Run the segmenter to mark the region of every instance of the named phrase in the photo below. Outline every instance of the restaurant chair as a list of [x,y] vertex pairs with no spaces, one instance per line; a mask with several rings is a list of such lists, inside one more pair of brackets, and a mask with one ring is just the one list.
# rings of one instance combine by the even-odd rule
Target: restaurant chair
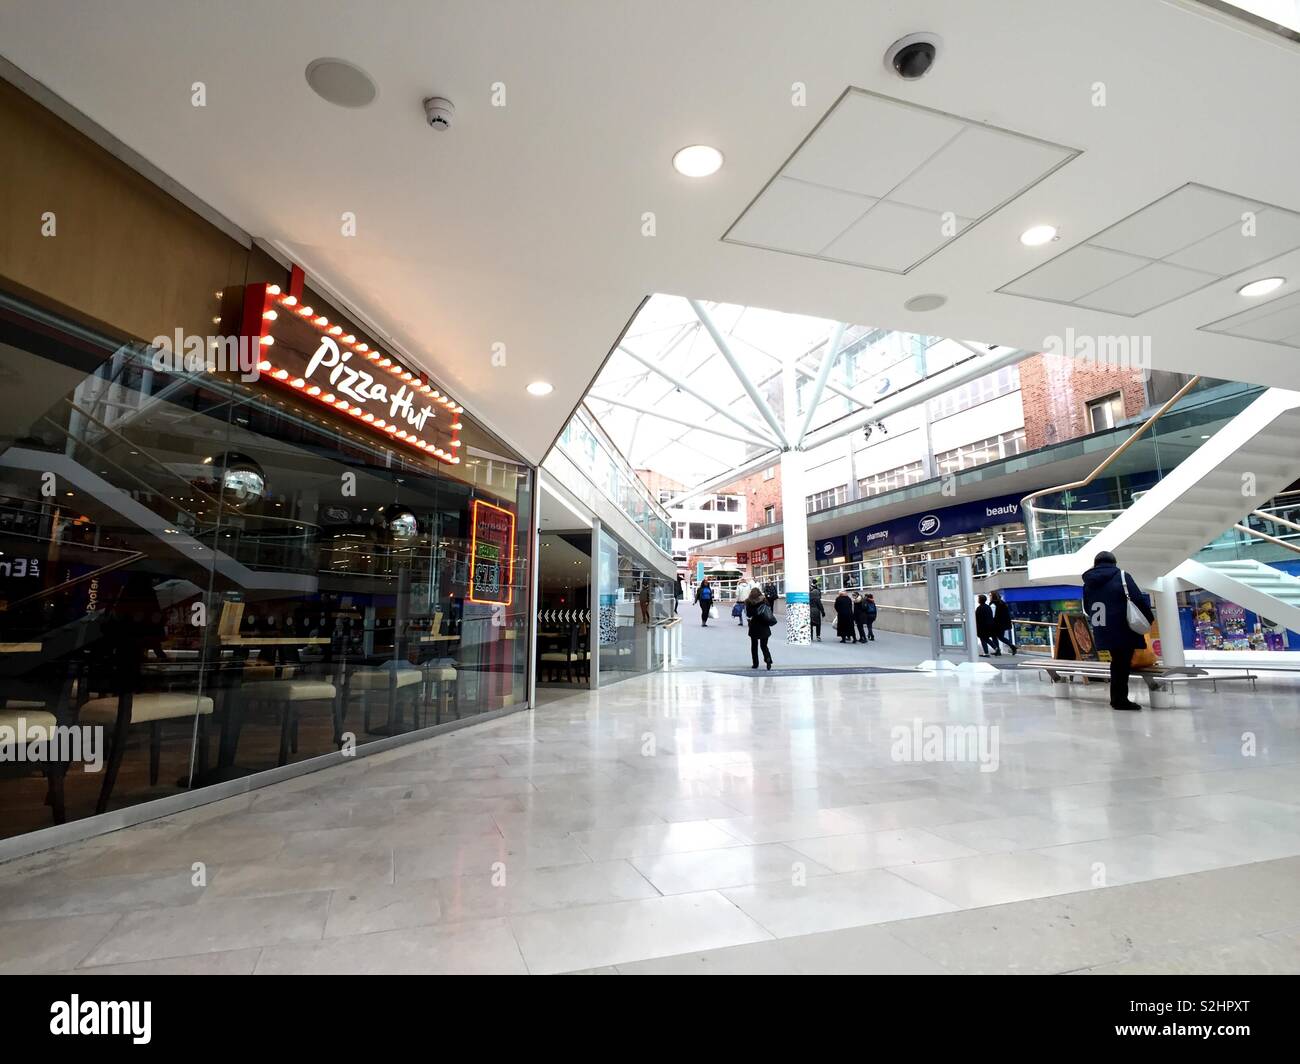
[[160,771],[162,728],[167,721],[197,719],[200,766],[206,766],[208,738],[207,722],[213,711],[213,699],[193,691],[135,691],[134,684],[122,683],[117,693],[88,699],[78,707],[77,719],[80,724],[96,725],[111,729],[110,750],[105,777],[96,807],[97,814],[106,811],[126,749],[130,728],[147,723],[150,736],[149,786],[157,786]]
[[404,663],[395,668],[392,662],[379,666],[361,666],[352,671],[348,678],[345,699],[350,699],[352,694],[360,694],[363,719],[363,731],[372,733],[371,717],[374,704],[379,701],[385,709],[385,722],[387,726],[400,725],[403,718],[402,706],[404,701],[410,703],[413,726],[419,726],[423,674],[421,669]]
[[[239,695],[247,706],[255,708],[265,706],[280,718],[280,737],[278,765],[286,765],[291,752],[296,754],[298,746],[298,724],[302,708],[305,704],[326,702],[330,703],[334,744],[342,744],[342,701],[339,696],[339,687],[332,679],[311,677],[302,673],[298,665],[273,665],[273,679],[258,679],[243,682],[239,690]],[[260,670],[262,665],[245,666],[245,677],[251,669]]]

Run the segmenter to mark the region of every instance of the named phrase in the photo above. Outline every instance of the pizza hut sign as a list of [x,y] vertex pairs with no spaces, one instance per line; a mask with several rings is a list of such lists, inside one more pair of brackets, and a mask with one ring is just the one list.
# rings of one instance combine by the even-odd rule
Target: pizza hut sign
[[337,417],[349,419],[380,436],[425,453],[448,464],[458,464],[462,408],[415,371],[371,345],[342,323],[334,322],[305,302],[303,272],[294,266],[287,295],[275,284],[256,283],[245,286],[239,333],[255,341],[260,358],[257,364],[259,375],[300,393],[303,397],[331,408]]

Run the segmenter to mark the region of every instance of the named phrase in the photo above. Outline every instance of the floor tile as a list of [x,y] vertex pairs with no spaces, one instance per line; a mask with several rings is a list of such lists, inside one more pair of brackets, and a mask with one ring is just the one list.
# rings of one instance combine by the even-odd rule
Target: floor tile
[[896,920],[951,910],[955,906],[939,896],[883,870],[868,871],[811,878],[804,884],[768,883],[725,890],[724,895],[763,927],[779,938]]
[[725,947],[768,939],[772,936],[718,892],[704,892],[511,916],[511,925],[530,971],[536,974],[554,973]]

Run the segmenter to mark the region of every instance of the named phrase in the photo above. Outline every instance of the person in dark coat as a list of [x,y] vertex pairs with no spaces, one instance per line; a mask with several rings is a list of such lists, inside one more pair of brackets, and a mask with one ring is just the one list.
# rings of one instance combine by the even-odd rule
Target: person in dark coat
[[821,622],[826,613],[822,600],[820,588],[816,582],[812,582],[810,589],[810,619],[811,635],[817,641],[821,641]]
[[[1148,596],[1143,593],[1131,576],[1121,571],[1112,552],[1103,551],[1096,555],[1093,567],[1083,574],[1084,607],[1092,627],[1094,642],[1098,649],[1108,651],[1110,655],[1110,704],[1113,710],[1140,710],[1140,705],[1129,698],[1128,687],[1134,651],[1146,647],[1145,635],[1133,631],[1128,625],[1127,610],[1128,601],[1133,601],[1150,624],[1155,618]],[[1179,638],[1179,634],[1175,631],[1168,637]]]
[[994,656],[1001,656],[994,633],[994,614],[992,608],[987,604],[987,595],[982,594],[978,595],[978,604],[975,612],[976,634],[980,641],[981,647],[980,656],[988,657],[991,649]]
[[763,593],[766,599],[769,609],[774,611],[776,600],[778,596],[777,588],[774,582],[768,581],[763,587]]
[[853,618],[853,603],[848,592],[841,590],[834,602],[834,607],[836,615],[836,631],[842,643],[849,641],[856,643]]
[[714,595],[712,586],[706,576],[697,588],[694,600],[699,606],[701,611],[702,626],[707,626]]
[[864,644],[868,641],[865,626],[867,618],[866,602],[865,595],[854,593],[853,598],[853,620],[856,627],[857,641]]
[[1009,607],[998,591],[992,591],[990,595],[993,620],[994,647],[998,647],[999,643],[1005,644],[1013,655],[1017,655],[1017,648],[1013,641],[1013,627]]
[[767,670],[771,670],[773,662],[769,648],[769,640],[774,616],[761,588],[754,587],[745,603],[745,609],[751,646],[752,668],[758,669],[760,646]]
[[684,596],[684,590],[682,574],[678,573],[676,577],[674,592],[674,616],[678,613],[680,603]]
[[866,609],[866,625],[868,641],[875,641],[873,626],[878,614],[878,607],[874,598],[874,594],[869,593],[865,595]]

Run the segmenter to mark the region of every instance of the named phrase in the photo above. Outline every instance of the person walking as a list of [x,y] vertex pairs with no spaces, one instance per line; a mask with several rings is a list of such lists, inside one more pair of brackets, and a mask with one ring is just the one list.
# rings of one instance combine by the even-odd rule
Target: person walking
[[769,580],[765,584],[763,588],[763,593],[766,599],[769,610],[774,611],[775,605],[778,595],[777,587],[773,581]]
[[865,628],[867,617],[866,596],[856,592],[853,596],[853,620],[856,627],[857,641],[865,644],[867,640],[867,634]]
[[1017,654],[1017,648],[1013,639],[1014,632],[1009,607],[998,591],[992,591],[990,595],[993,618],[994,646],[998,646],[999,642],[1006,645],[1013,656]]
[[1002,656],[993,633],[994,621],[993,609],[988,605],[986,594],[979,594],[978,603],[975,613],[976,633],[981,645],[980,656],[988,657],[991,648],[994,656]]
[[[1129,620],[1129,603],[1134,604],[1149,628],[1155,618],[1148,596],[1143,593],[1131,576],[1121,570],[1114,555],[1106,550],[1095,555],[1094,566],[1083,574],[1084,607],[1092,627],[1095,646],[1110,653],[1110,705],[1113,710],[1140,711],[1140,705],[1129,697],[1128,688],[1134,651],[1146,647],[1145,631],[1136,631]],[[1176,625],[1171,621],[1171,630],[1165,638],[1181,638]]]
[[834,607],[836,615],[836,631],[841,643],[851,641],[856,643],[853,618],[853,602],[847,591],[841,590],[834,602]]
[[815,580],[810,585],[810,621],[811,635],[816,641],[821,642],[821,623],[826,614],[820,589]]
[[750,591],[753,585],[746,579],[742,576],[739,581],[736,588],[736,603],[739,608],[738,612],[742,619],[738,622],[743,626],[744,622],[743,618],[744,608],[746,602]]
[[674,592],[674,616],[678,613],[680,603],[684,596],[684,590],[682,574],[679,572],[676,577]]
[[761,589],[756,587],[751,589],[745,604],[745,612],[748,619],[748,631],[751,647],[752,668],[757,670],[759,663],[759,651],[760,647],[767,670],[771,670],[773,663],[769,648],[769,639],[772,627],[775,623],[775,617]]
[[866,607],[866,625],[868,641],[875,641],[873,626],[878,614],[878,608],[874,598],[874,594],[869,593],[865,595]]
[[713,589],[707,577],[705,577],[697,588],[694,601],[700,607],[702,622],[702,627],[706,627],[713,601]]

